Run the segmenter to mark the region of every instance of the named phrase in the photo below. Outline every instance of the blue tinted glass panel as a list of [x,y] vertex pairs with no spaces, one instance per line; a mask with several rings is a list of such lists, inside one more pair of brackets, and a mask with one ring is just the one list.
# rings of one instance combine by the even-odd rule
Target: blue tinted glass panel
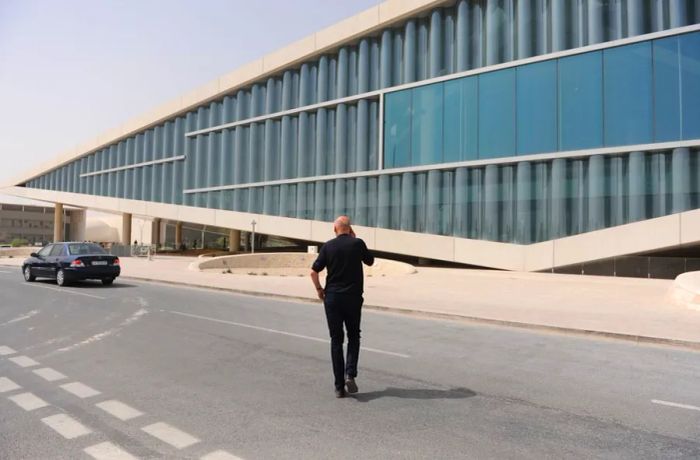
[[700,32],[680,36],[681,70],[681,93],[682,97],[681,101],[682,115],[682,139],[695,139],[700,138]]
[[556,92],[557,64],[555,60],[524,66],[517,69],[517,154],[523,154],[553,152],[557,150],[557,114]]
[[444,153],[443,157],[445,162],[453,162],[477,159],[478,141],[478,77],[470,77],[444,82]]
[[655,141],[659,142],[680,140],[680,78],[678,36],[653,41],[654,94],[654,107]]
[[599,147],[603,145],[602,100],[602,55],[599,51],[585,54],[563,58],[559,60],[559,150],[573,150],[587,148]]
[[413,90],[413,111],[411,132],[412,136],[411,148],[414,165],[434,164],[442,161],[443,140],[442,136],[443,124],[443,84],[440,83],[417,88]]
[[479,75],[479,158],[490,158],[510,156],[515,154],[515,69],[510,69]]
[[652,68],[651,41],[604,50],[604,97],[605,145],[610,146],[632,144],[639,144],[651,142],[653,138],[652,115]]
[[394,167],[407,166],[411,164],[411,150],[410,152],[411,137],[410,133],[411,127],[411,114],[412,90],[403,91],[385,94],[385,138],[384,145],[385,167],[389,168]]

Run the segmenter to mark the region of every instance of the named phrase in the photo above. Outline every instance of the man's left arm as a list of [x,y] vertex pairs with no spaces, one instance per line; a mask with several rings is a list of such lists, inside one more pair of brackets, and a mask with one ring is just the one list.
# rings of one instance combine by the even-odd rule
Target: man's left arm
[[326,263],[325,244],[319,252],[319,254],[316,260],[313,264],[311,269],[310,276],[316,290],[318,298],[321,300],[324,300],[325,296],[324,290],[320,283],[320,279],[319,274],[322,270],[326,268]]

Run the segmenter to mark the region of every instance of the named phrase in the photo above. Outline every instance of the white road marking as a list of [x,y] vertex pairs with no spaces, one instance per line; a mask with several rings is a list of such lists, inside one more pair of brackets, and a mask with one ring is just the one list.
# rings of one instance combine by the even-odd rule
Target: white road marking
[[61,288],[56,288],[39,284],[31,283],[33,284],[24,283],[26,284],[20,284],[23,286],[40,288],[52,290],[71,294],[84,296],[102,300],[106,300],[106,298],[100,296],[84,293],[69,289]]
[[0,271],[0,273],[4,274],[8,274],[12,272],[8,271],[5,271],[4,270]]
[[[288,332],[257,326],[207,317],[175,311],[167,311],[170,313],[183,316],[214,322],[236,326],[256,330],[288,336],[308,340],[324,343],[330,343],[330,339],[326,339]],[[365,347],[361,347],[361,350],[382,354],[404,358],[410,358],[410,355],[400,353]]]
[[61,348],[47,355],[49,356],[55,353],[71,351],[75,349],[101,340],[121,331],[124,327],[128,326],[134,322],[139,320],[143,316],[149,313],[149,311],[145,309],[141,309],[135,312],[116,327],[94,335],[82,341],[66,347]]
[[210,453],[200,458],[200,460],[244,460],[223,450],[219,450]]
[[691,405],[677,403],[660,400],[651,400],[652,403],[662,405],[679,408],[690,410],[700,411],[700,407]]
[[10,379],[4,377],[0,377],[0,393],[3,393],[16,390],[22,388]]
[[121,449],[115,445],[109,442],[102,442],[104,443],[97,444],[84,449],[84,452],[97,460],[136,460],[136,457]]
[[119,401],[115,400],[109,400],[96,404],[97,407],[105,411],[120,420],[125,421],[133,419],[143,415],[142,412],[127,405]]
[[48,406],[48,403],[31,393],[23,393],[8,397],[8,399],[12,401],[20,407],[26,411],[30,411],[44,407]]
[[40,364],[38,362],[26,356],[16,356],[18,357],[13,357],[8,359],[23,368],[35,366]]
[[5,346],[0,346],[0,356],[4,356],[14,354],[17,352],[15,350],[9,347]]
[[61,384],[60,388],[81,398],[87,398],[95,396],[100,394],[100,391],[94,389],[80,382],[74,382],[62,385]]
[[68,378],[65,375],[51,368],[43,368],[32,371],[37,375],[50,382],[51,382]]
[[65,414],[57,414],[41,419],[42,422],[67,439],[73,439],[90,433],[93,431],[69,416]]
[[3,323],[0,326],[5,326],[11,324],[29,319],[38,314],[40,312],[37,310],[32,310],[23,315],[17,317]]
[[162,422],[159,422],[142,428],[143,431],[160,440],[173,446],[179,450],[197,443],[201,441],[197,438],[192,436],[174,427]]

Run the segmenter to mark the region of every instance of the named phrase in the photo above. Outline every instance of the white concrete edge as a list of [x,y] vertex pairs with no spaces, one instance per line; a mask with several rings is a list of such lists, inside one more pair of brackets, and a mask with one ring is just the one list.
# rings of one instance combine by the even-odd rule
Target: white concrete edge
[[[700,242],[700,209],[685,212],[529,245],[522,245],[358,226],[354,227],[357,234],[366,241],[369,248],[379,251],[513,271],[539,271],[564,266]],[[130,213],[134,215],[249,231],[251,220],[257,221],[256,232],[307,241],[324,242],[332,238],[332,223],[325,222],[177,205],[15,187],[10,187],[0,192],[41,201],[71,205],[113,213]]]

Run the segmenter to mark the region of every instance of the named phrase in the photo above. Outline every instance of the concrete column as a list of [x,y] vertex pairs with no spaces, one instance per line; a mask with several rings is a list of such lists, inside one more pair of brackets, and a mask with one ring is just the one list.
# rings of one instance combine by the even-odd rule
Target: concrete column
[[151,244],[155,245],[156,247],[160,246],[161,242],[161,219],[157,218],[153,220],[152,225],[152,233]]
[[58,242],[63,240],[63,203],[56,203],[54,211],[54,230],[53,241]]
[[175,226],[175,249],[178,250],[182,245],[182,222],[177,222]]
[[132,214],[128,213],[123,213],[122,218],[122,235],[121,239],[122,245],[127,246],[131,245],[132,221]]
[[70,210],[70,234],[68,239],[72,241],[85,241],[86,237],[86,211],[87,210],[83,209]]
[[231,229],[229,233],[229,252],[238,252],[240,248],[241,235],[241,231],[237,230]]

